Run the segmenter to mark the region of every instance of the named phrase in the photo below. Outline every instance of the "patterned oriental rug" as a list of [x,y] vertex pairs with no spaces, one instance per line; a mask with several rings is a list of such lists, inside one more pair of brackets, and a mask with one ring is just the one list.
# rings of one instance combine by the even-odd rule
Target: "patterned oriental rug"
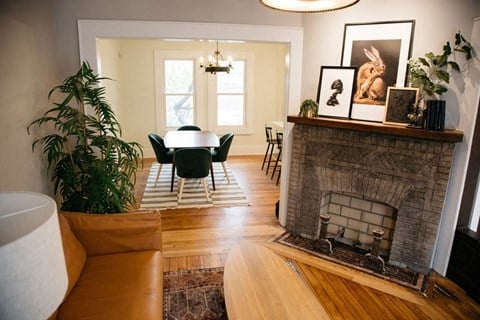
[[202,183],[200,179],[187,179],[185,185],[180,204],[177,199],[178,184],[179,178],[175,176],[173,192],[170,192],[171,171],[172,169],[171,164],[167,164],[163,165],[158,181],[155,186],[155,180],[159,167],[159,163],[154,163],[150,170],[145,190],[140,205],[140,210],[144,210],[157,209],[161,210],[170,209],[211,207],[216,206],[228,207],[241,206],[248,206],[249,204],[243,191],[238,184],[231,170],[227,167],[227,171],[230,179],[230,183],[227,182],[221,163],[213,163],[216,190],[212,191],[211,176],[207,177],[210,193],[210,201],[206,199]]
[[223,268],[211,268],[207,269],[201,269],[185,270],[174,272],[164,272],[163,302],[164,320],[224,320],[228,319],[227,317],[223,291]]

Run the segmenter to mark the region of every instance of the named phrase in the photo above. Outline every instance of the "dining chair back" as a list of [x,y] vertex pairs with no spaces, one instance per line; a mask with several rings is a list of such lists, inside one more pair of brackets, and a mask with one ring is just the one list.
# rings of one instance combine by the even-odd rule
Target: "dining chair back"
[[278,143],[276,139],[274,137],[272,131],[272,127],[265,125],[265,133],[267,145],[267,148],[264,157],[262,165],[262,171],[267,160],[267,156],[268,157],[268,161],[266,173],[267,175],[272,161],[273,152],[275,147]]
[[190,130],[197,131],[201,131],[201,128],[197,127],[199,126],[191,125],[185,125],[180,127],[176,130],[181,131],[185,131]]
[[159,167],[154,184],[156,185],[161,171],[162,169],[163,164],[171,164],[173,161],[173,152],[167,148],[166,148],[163,140],[158,134],[152,133],[148,135],[149,140],[151,144],[155,154],[157,162],[159,163]]
[[220,144],[220,146],[215,148],[211,151],[212,155],[212,162],[218,162],[222,163],[222,165],[226,179],[228,184],[230,183],[230,180],[228,175],[226,166],[226,162],[231,145],[233,141],[234,135],[233,133],[228,133],[219,138]]
[[274,176],[278,166],[278,169],[279,167],[276,183],[278,185],[281,173],[281,158],[282,154],[283,138],[283,133],[279,132],[277,132],[276,135],[278,153],[276,156],[275,164],[273,170],[271,178],[272,180]]
[[176,150],[174,157],[177,175],[180,177],[178,197],[178,201],[181,201],[185,180],[191,178],[202,179],[202,181],[207,201],[209,201],[208,185],[207,184],[206,178],[209,174],[211,167],[212,157],[209,149],[205,148],[187,148],[183,149]]

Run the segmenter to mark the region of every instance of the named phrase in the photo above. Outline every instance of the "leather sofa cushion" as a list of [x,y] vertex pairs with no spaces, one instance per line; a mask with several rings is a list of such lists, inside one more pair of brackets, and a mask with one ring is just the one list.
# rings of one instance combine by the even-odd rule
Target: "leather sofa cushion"
[[69,212],[64,214],[71,227],[72,231],[83,246],[88,256],[93,255],[97,255],[118,253],[134,251],[155,250],[162,251],[161,236],[161,216],[159,212],[118,214],[108,214],[110,215],[98,214],[74,213]]
[[77,281],[81,273],[85,263],[86,259],[86,253],[83,247],[73,233],[71,229],[69,224],[63,215],[59,215],[60,233],[61,231],[62,241],[68,277],[68,284],[67,291],[65,295],[67,297]]
[[163,285],[162,258],[161,251],[138,251],[105,255],[89,256],[86,262],[82,273],[68,298],[58,309],[58,319],[66,320],[71,319],[100,319],[104,320],[115,319],[161,319],[162,311],[162,291]]

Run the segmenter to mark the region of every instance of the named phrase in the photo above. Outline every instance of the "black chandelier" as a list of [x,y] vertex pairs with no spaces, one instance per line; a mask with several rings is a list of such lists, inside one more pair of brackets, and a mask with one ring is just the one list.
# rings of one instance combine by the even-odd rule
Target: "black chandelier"
[[230,70],[233,69],[232,64],[231,58],[229,57],[228,56],[228,60],[225,60],[222,55],[218,48],[218,40],[216,43],[216,49],[213,55],[209,55],[208,59],[208,63],[204,66],[203,59],[202,57],[200,60],[200,67],[203,68],[205,67],[205,72],[212,73],[210,74],[215,74],[218,72],[223,72],[230,73]]

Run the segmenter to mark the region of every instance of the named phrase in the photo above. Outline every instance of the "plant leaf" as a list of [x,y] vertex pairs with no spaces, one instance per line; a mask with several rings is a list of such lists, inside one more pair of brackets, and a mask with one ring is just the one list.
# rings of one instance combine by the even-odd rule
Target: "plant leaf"
[[437,70],[436,72],[436,76],[442,81],[447,82],[445,83],[449,83],[449,73],[443,70]]
[[453,61],[449,61],[448,63],[452,68],[453,69],[459,72],[460,72],[460,68],[458,64],[457,63]]

